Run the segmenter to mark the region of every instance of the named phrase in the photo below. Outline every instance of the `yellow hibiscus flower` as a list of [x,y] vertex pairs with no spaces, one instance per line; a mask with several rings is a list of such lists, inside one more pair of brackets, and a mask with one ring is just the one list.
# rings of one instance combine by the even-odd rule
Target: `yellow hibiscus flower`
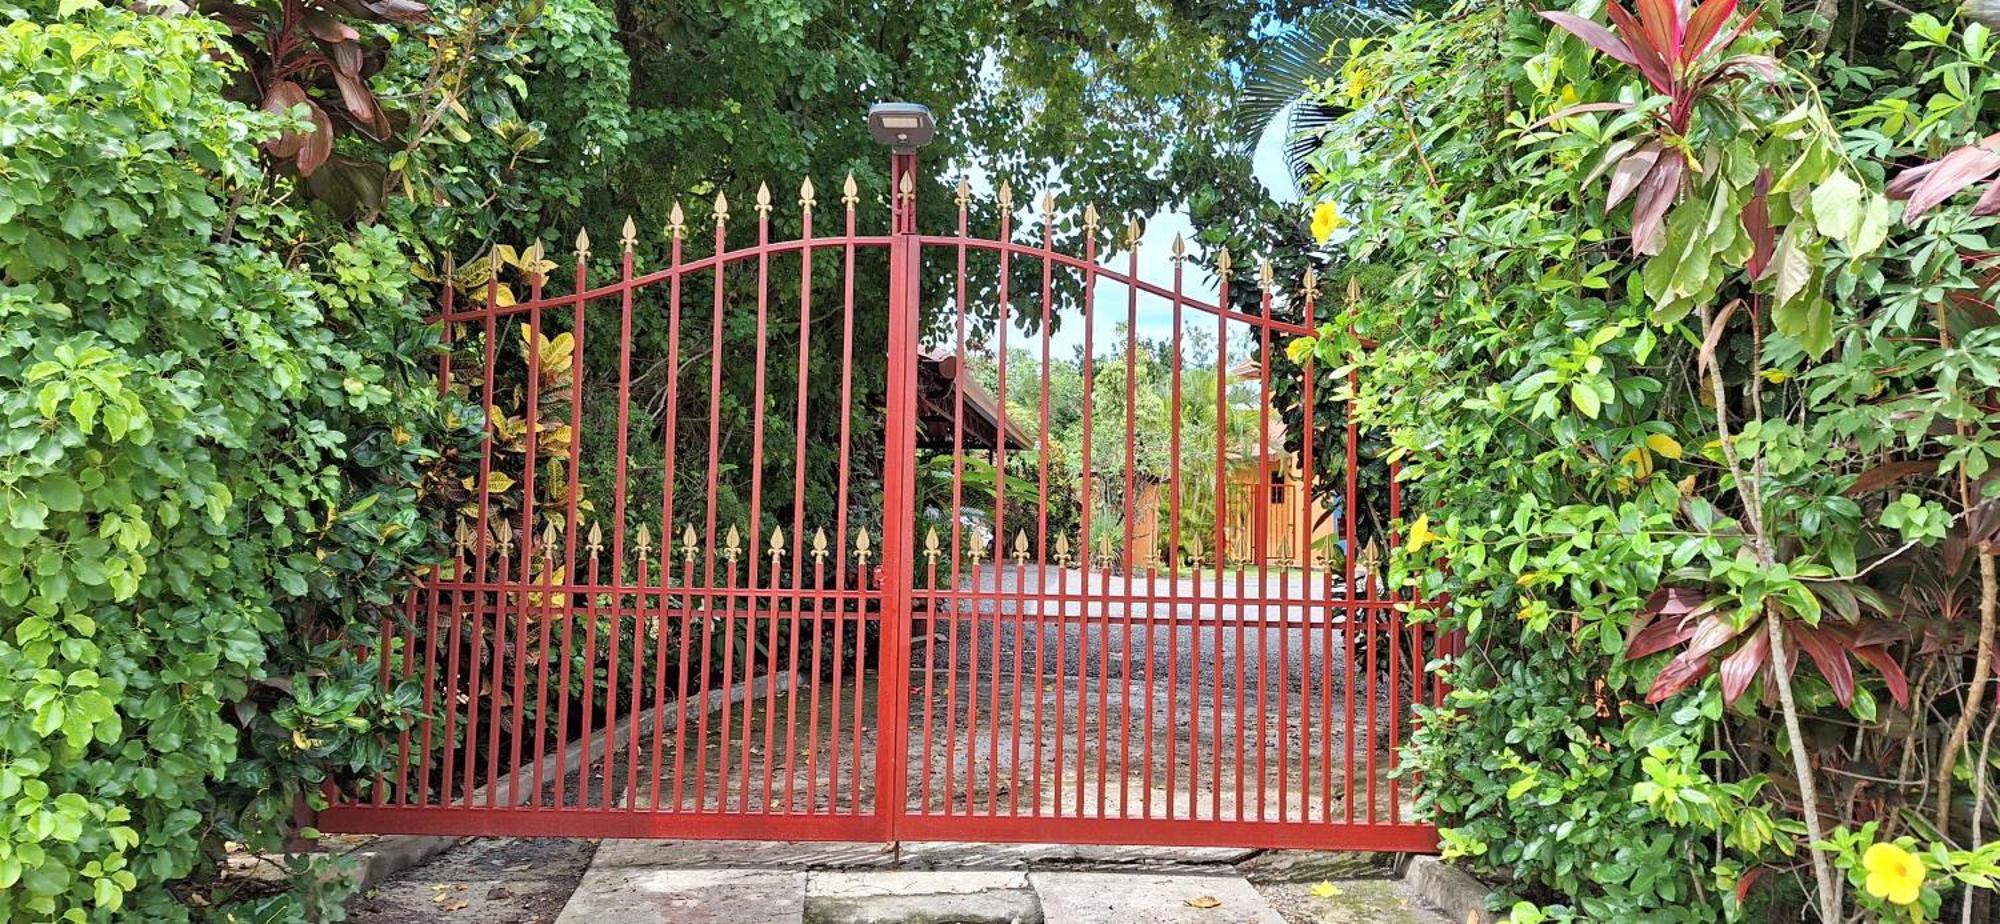
[[1431,529],[1427,515],[1422,515],[1412,524],[1406,544],[1407,550],[1411,553],[1418,553],[1427,545],[1439,538],[1438,534]]
[[1346,226],[1347,222],[1339,213],[1333,202],[1321,202],[1315,207],[1311,225],[1311,232],[1317,242],[1324,244],[1334,232]]
[[1926,875],[1924,864],[1918,856],[1903,848],[1890,843],[1877,843],[1867,849],[1862,858],[1862,864],[1867,873],[1864,887],[1869,894],[1897,905],[1910,905],[1918,899]]

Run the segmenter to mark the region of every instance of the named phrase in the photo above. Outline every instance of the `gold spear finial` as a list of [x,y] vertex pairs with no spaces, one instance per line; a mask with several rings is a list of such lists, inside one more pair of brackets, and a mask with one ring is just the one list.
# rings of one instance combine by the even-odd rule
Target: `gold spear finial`
[[927,531],[924,546],[924,554],[932,568],[935,568],[941,549],[940,539],[935,525],[931,525]]
[[906,171],[899,180],[898,187],[898,196],[905,201],[913,200],[915,192],[913,171]]
[[545,253],[545,249],[542,241],[537,238],[523,255],[524,263],[528,273],[538,279],[545,278],[542,268]]
[[968,556],[974,569],[977,569],[984,558],[986,551],[986,546],[984,541],[972,541],[967,551]]
[[728,202],[723,192],[718,191],[713,202],[713,212],[715,223],[719,226],[723,225],[728,217]]
[[996,201],[1003,212],[1010,212],[1013,207],[1013,195],[1010,183],[1003,180],[996,197]]
[[1019,530],[1013,542],[1013,554],[1017,567],[1022,565],[1029,553],[1028,541],[1024,530]]
[[1136,247],[1141,239],[1142,233],[1138,222],[1136,218],[1128,219],[1126,230],[1126,240],[1128,247]]
[[774,564],[785,554],[786,548],[784,542],[784,537],[781,525],[774,525],[769,545],[768,553],[772,559]]
[[635,249],[637,229],[633,218],[628,214],[621,229],[621,237],[620,242],[623,252],[630,252]]
[[1308,300],[1312,299],[1316,296],[1319,280],[1316,268],[1309,267],[1304,274],[1303,283],[1304,294]]
[[677,240],[681,238],[685,229],[685,217],[683,208],[680,202],[676,201],[671,208],[669,216],[668,229],[671,238]]
[[771,194],[767,184],[760,181],[755,197],[755,209],[762,216],[767,216],[772,208]]
[[579,260],[587,258],[590,253],[590,242],[586,230],[580,227],[575,240],[574,251]]
[[1059,533],[1055,544],[1056,548],[1056,560],[1059,567],[1067,568],[1070,564],[1071,549],[1066,533]]
[[636,531],[635,546],[638,558],[642,560],[649,558],[652,545],[652,538],[649,526],[642,522]]
[[968,176],[961,174],[956,187],[955,201],[962,210],[967,207],[971,198],[971,189]]
[[1040,201],[1042,217],[1045,223],[1053,220],[1055,209],[1055,198],[1052,191],[1045,189]]
[[489,268],[496,276],[503,264],[502,258],[498,246],[490,247],[488,253],[488,260]]
[[810,213],[816,204],[815,190],[811,178],[808,176],[802,180],[799,193],[799,201],[804,212]]
[[846,174],[843,184],[841,201],[851,209],[858,201],[858,187],[851,171]]
[[741,536],[736,525],[732,523],[725,535],[725,544],[722,555],[725,560],[733,564],[740,555],[741,547]]
[[857,562],[864,567],[871,556],[870,537],[867,529],[863,527],[857,531],[855,543],[856,549],[855,553]]
[[1216,270],[1219,277],[1226,280],[1233,274],[1231,255],[1226,246],[1219,249],[1216,261]]
[[686,525],[682,536],[681,555],[686,565],[691,566],[693,559],[697,553],[697,535],[691,523]]
[[812,541],[811,554],[815,561],[816,566],[823,565],[825,557],[830,553],[830,546],[823,526],[816,528]]
[[546,522],[542,537],[542,556],[546,562],[551,559],[559,539],[559,535],[554,520],[552,519]]
[[1087,232],[1094,233],[1099,225],[1100,217],[1093,203],[1087,203],[1083,215],[1083,225]]
[[494,528],[496,543],[499,547],[503,558],[510,556],[513,544],[514,533],[509,521],[500,518]]
[[1274,277],[1274,268],[1267,257],[1260,257],[1259,264],[1259,284],[1261,288],[1267,291],[1273,290],[1275,286]]
[[1178,263],[1184,261],[1186,257],[1186,246],[1184,238],[1181,234],[1177,233],[1173,239],[1171,246],[1171,257],[1174,262]]
[[589,555],[592,559],[596,559],[600,554],[603,547],[601,522],[594,520],[586,537],[586,548]]

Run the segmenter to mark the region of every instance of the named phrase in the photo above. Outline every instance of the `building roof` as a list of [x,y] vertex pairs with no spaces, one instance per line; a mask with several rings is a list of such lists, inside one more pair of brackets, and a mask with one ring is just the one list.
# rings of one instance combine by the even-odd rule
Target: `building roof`
[[[918,444],[924,448],[949,450],[953,447],[954,425],[961,394],[963,399],[963,421],[962,446],[967,449],[994,450],[997,446],[996,436],[1002,416],[999,401],[966,371],[965,365],[955,353],[944,351],[924,351],[918,358]],[[1012,418],[1005,421],[1006,446],[1010,449],[1024,449],[1033,446],[1032,438]]]

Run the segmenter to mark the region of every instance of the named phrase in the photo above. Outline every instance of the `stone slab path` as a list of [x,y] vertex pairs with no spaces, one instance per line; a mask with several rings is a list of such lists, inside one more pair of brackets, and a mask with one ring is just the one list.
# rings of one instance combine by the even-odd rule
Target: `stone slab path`
[[1164,850],[988,845],[929,845],[896,854],[872,844],[797,844],[605,840],[557,920],[558,924],[703,924],[710,922],[800,924],[1278,924],[1441,924],[1445,919],[1422,906],[1391,879],[1369,874],[1364,857],[1232,850]]

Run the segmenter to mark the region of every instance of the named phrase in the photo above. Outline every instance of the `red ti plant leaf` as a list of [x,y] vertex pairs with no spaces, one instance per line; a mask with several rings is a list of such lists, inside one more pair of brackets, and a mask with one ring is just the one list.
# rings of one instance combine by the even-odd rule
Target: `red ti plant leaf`
[[1659,92],[1672,94],[1674,87],[1673,70],[1668,64],[1666,51],[1654,41],[1650,33],[1617,2],[1607,5],[1607,13],[1633,52],[1641,75]]
[[1649,141],[1622,159],[1612,172],[1606,205],[1607,213],[1626,198],[1654,168],[1664,149],[1659,141]]
[[[1852,635],[1828,626],[1813,626],[1797,622],[1789,630],[1789,636],[1796,640],[1794,646],[1803,651],[1812,659],[1832,688],[1838,703],[1844,708],[1852,702],[1854,689],[1854,676],[1847,655],[1852,643]],[[1786,659],[1795,665],[1795,656]]]
[[328,160],[332,153],[334,137],[334,127],[329,117],[316,103],[306,102],[315,129],[306,138],[296,157],[296,164],[301,176],[309,176]]
[[1686,33],[1680,51],[1679,59],[1683,66],[1690,64],[1704,53],[1723,25],[1738,6],[1737,0],[1710,0],[1696,7],[1688,17]]
[[1539,15],[1567,31],[1597,50],[1631,67],[1638,68],[1639,63],[1631,48],[1608,29],[1590,20],[1565,11],[1540,11]]
[[[1965,188],[1990,176],[2000,169],[2000,134],[1988,136],[1979,143],[1956,149],[1933,164],[1911,169],[1890,184],[1887,191],[1891,198],[1908,197],[1903,220],[1910,222]],[[1921,170],[1923,175],[1911,185],[1903,177]]]
[[1853,648],[1853,655],[1875,667],[1882,675],[1892,697],[1898,706],[1908,707],[1909,698],[1908,679],[1900,665],[1890,654],[1885,645],[1864,645]]
[[[274,114],[285,114],[294,106],[301,104],[310,104],[305,89],[296,83],[288,80],[273,83],[265,94],[260,107],[263,111]],[[267,142],[264,146],[274,158],[287,159],[296,157],[305,143],[306,132],[286,132]]]
[[1725,704],[1732,705],[1748,688],[1755,678],[1768,669],[1770,649],[1769,636],[1760,627],[1734,652],[1721,660],[1720,673]]
[[1658,253],[1661,248],[1665,216],[1677,194],[1686,164],[1685,158],[1677,152],[1666,152],[1639,186],[1633,212],[1632,246],[1635,253],[1650,255]]
[[1988,186],[1987,190],[1975,204],[1972,211],[1975,216],[1989,216],[2000,212],[2000,181],[1996,181]]
[[1705,616],[1688,643],[1688,648],[1666,665],[1655,678],[1655,682],[1646,699],[1648,704],[1656,704],[1687,688],[1709,672],[1709,655],[1738,635],[1738,630],[1730,620],[1718,613]]
[[1768,194],[1772,179],[1772,174],[1768,167],[1760,171],[1755,183],[1753,196],[1742,212],[1742,224],[1753,244],[1753,250],[1745,265],[1751,280],[1759,279],[1768,267],[1775,248],[1775,231],[1770,222],[1768,208]]

